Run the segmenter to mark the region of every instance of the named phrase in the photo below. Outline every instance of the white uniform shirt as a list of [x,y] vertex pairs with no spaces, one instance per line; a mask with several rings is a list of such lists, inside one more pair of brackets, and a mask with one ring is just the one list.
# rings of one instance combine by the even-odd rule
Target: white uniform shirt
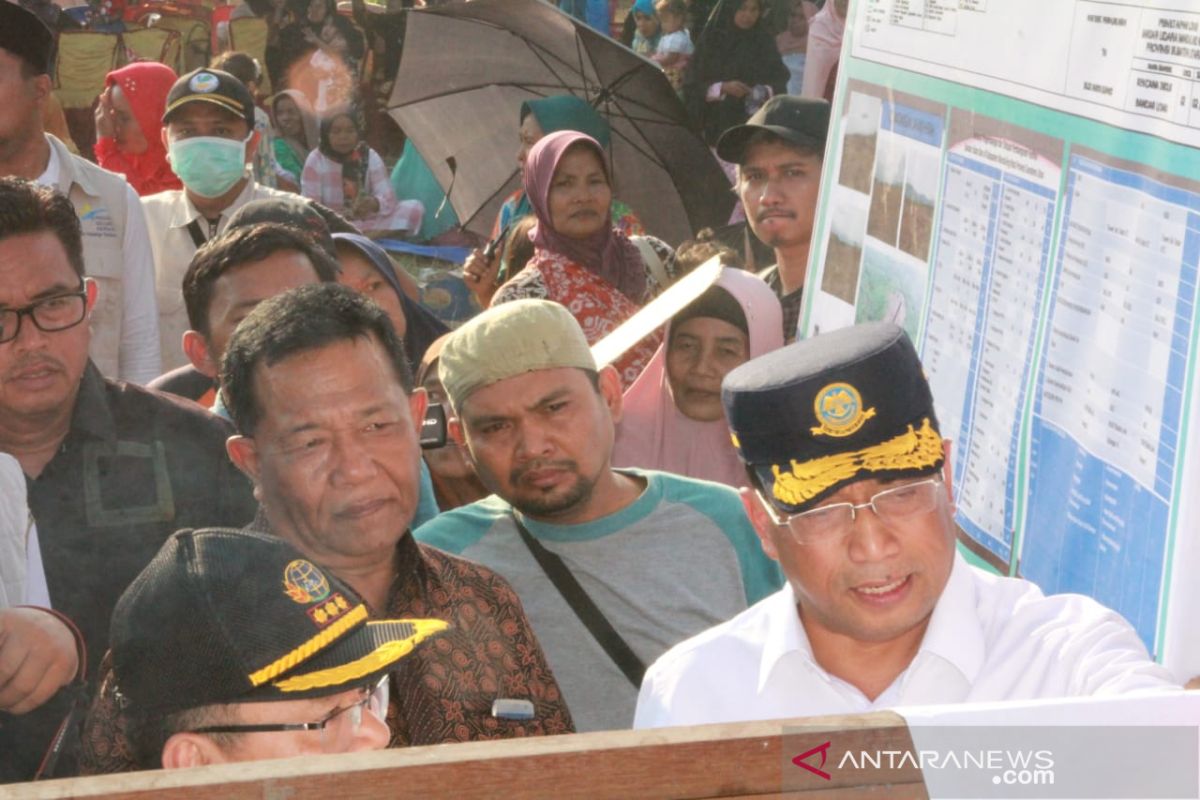
[[29,520],[26,481],[21,467],[13,457],[5,453],[0,453],[0,609],[25,603],[27,575],[26,542],[25,536]]
[[50,608],[49,594],[35,526],[27,505],[27,482],[20,464],[9,454],[0,452],[0,609],[22,604]]
[[[153,251],[163,370],[168,371],[189,363],[182,349],[182,336],[189,328],[182,292],[183,279],[197,248],[187,227],[192,220],[198,220],[204,239],[209,238],[209,225],[187,196],[185,190],[169,190],[142,198]],[[231,216],[244,205],[256,199],[296,197],[292,194],[278,191],[259,184],[251,177],[234,201],[221,213],[216,229],[217,234],[223,233]]]
[[873,702],[850,684],[826,672],[815,661],[789,585],[734,618],[673,647],[649,668],[641,688],[633,726],[643,728],[865,712],[900,706],[1119,694],[1136,689],[1178,687],[1168,670],[1151,660],[1137,634],[1124,618],[1088,597],[1068,594],[1046,597],[1036,585],[1024,580],[996,576],[971,566],[957,554],[950,578],[934,610],[921,646],[909,667]]
[[[122,176],[112,173],[111,177],[124,183],[125,224],[119,256],[121,291],[121,306],[119,340],[119,367],[116,371],[104,370],[107,377],[145,385],[163,372],[159,346],[158,309],[155,300],[154,261],[141,200],[135,191]],[[83,157],[71,155],[64,145],[51,135],[45,134],[50,145],[50,156],[45,171],[35,182],[70,194],[71,185],[62,186],[62,157],[68,157],[84,163]],[[83,245],[86,273],[96,266],[90,253],[92,240],[84,230]],[[91,356],[100,364],[106,363],[97,349],[104,347],[98,337],[92,337]]]

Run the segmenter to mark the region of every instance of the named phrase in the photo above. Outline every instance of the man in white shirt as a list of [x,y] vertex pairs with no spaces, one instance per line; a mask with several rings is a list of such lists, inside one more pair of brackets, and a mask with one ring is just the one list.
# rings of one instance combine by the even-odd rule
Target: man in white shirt
[[996,576],[967,564],[956,552],[949,449],[938,431],[930,390],[915,351],[902,329],[884,322],[838,330],[767,354],[730,372],[723,383],[723,399],[735,441],[756,491],[745,498],[766,552],[781,563],[790,584],[736,617],[672,648],[648,670],[640,692],[635,728],[871,711],[896,706],[1115,694],[1135,689],[1177,686],[1169,672],[1151,660],[1129,622],[1091,599],[1077,595],[1045,596],[1028,581]]
[[260,140],[254,129],[254,100],[248,89],[236,77],[219,70],[202,68],[182,76],[168,93],[162,135],[172,167],[185,187],[181,190],[165,191],[143,199],[154,255],[163,369],[170,370],[189,363],[182,346],[183,334],[189,327],[182,289],[184,274],[198,248],[224,231],[233,213],[255,199],[291,196],[256,183],[249,169]]
[[89,277],[97,284],[98,294],[91,320],[92,333],[90,357],[105,376],[145,384],[161,372],[157,307],[154,292],[154,264],[139,196],[123,178],[71,153],[63,143],[43,130],[42,111],[51,94],[52,80],[48,73],[53,43],[52,34],[34,14],[13,3],[0,4],[0,176],[22,177],[59,190],[71,200],[82,227],[84,256]]

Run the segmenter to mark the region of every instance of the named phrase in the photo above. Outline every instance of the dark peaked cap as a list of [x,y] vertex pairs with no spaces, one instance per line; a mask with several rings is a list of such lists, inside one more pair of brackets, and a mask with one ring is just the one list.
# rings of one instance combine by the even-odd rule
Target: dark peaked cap
[[0,47],[23,59],[33,67],[38,74],[45,74],[51,72],[51,60],[54,48],[54,35],[36,15],[15,3],[4,0],[0,0]]
[[113,614],[111,629],[113,669],[119,693],[130,711],[146,718],[213,704],[298,699],[328,695],[376,681],[423,640],[445,629],[448,623],[433,619],[370,619],[366,604],[349,586],[315,564],[278,537],[241,530],[209,529],[176,532],[119,599]]
[[944,454],[931,392],[914,347],[902,329],[890,323],[870,323],[836,330],[765,354],[732,370],[723,381],[722,398],[738,452],[757,480],[766,498],[780,510],[791,514],[807,510],[846,484],[869,478],[884,480],[931,474],[943,465]]
[[830,121],[831,107],[826,100],[788,95],[777,95],[769,100],[744,124],[727,129],[721,136],[716,145],[717,154],[725,161],[738,164],[744,163],[747,145],[755,134],[761,131],[770,133],[792,144],[819,152],[824,150]]

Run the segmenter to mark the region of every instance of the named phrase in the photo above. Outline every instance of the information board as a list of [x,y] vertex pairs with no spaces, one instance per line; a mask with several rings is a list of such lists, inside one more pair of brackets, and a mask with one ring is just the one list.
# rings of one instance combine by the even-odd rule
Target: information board
[[1048,591],[1087,593],[1126,616],[1152,651],[1183,679],[1200,673],[1200,582],[1179,578],[1200,565],[1200,437],[1189,423],[1200,411],[1195,384],[1200,322],[1196,315],[1200,229],[1200,0],[1121,2],[1082,0],[856,0],[852,5],[841,62],[800,333],[807,335],[861,321],[887,319],[903,326],[916,343],[931,383],[943,434],[952,439],[957,519],[970,552],[997,570],[1031,579]]

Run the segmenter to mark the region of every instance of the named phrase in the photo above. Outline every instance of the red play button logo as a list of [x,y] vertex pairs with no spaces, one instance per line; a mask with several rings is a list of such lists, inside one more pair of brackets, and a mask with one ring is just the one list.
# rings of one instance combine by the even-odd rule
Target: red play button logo
[[[826,780],[831,780],[831,775],[820,768],[825,766],[827,758],[827,752],[831,745],[830,740],[811,749],[793,758],[792,763],[797,766],[807,770],[820,777]],[[817,754],[821,755],[819,765],[815,766],[806,762],[806,759]]]

